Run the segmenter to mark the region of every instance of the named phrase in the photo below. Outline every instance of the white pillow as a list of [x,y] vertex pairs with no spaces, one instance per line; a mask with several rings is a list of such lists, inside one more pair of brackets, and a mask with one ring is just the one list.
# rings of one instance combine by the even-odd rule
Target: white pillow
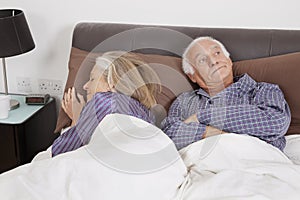
[[298,135],[291,135],[285,136],[286,140],[286,146],[284,150],[284,152],[291,161],[293,161],[293,163],[300,165],[300,134]]

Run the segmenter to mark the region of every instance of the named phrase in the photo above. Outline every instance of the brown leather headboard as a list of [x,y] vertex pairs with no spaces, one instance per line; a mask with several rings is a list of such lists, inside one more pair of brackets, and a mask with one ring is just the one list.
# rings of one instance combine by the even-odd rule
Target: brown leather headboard
[[[221,41],[231,54],[232,61],[234,61],[271,56],[300,51],[300,30],[283,30],[261,29],[238,29],[216,28],[183,27],[177,26],[165,26],[143,25],[126,24],[104,23],[78,23],[74,29],[72,46],[83,50],[92,51],[97,45],[101,44],[97,51],[120,50],[133,51],[143,53],[148,53],[166,55],[175,55],[180,57],[182,53],[191,40],[201,36],[211,36]],[[121,40],[123,42],[117,42]]]

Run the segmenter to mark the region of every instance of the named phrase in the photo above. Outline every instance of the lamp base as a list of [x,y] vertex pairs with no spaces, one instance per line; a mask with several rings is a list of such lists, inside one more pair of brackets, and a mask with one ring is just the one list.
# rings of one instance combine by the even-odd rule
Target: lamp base
[[11,99],[10,102],[10,110],[13,110],[19,107],[20,105],[20,104],[17,100],[13,99]]

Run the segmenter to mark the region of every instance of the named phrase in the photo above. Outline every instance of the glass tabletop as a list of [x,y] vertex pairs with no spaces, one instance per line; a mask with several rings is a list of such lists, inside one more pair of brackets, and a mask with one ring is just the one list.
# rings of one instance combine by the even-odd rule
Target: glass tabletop
[[[25,102],[25,95],[18,95],[10,94],[11,98],[19,101],[20,105],[19,107],[13,110],[10,110],[9,113],[8,118],[4,119],[0,119],[0,124],[21,124],[31,117],[33,115],[38,111],[43,108],[44,105],[27,105]],[[53,100],[51,97],[50,99],[48,102],[48,103]],[[4,95],[2,94],[0,94],[0,95]]]

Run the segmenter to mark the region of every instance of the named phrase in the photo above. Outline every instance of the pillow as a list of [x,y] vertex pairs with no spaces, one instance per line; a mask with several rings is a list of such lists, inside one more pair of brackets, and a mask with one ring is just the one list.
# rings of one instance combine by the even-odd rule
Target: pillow
[[[300,84],[300,52],[264,58],[240,61],[233,63],[233,71],[235,76],[247,73],[258,82],[262,81],[271,83],[278,84],[284,93],[291,110],[292,118],[291,124],[287,134],[300,134],[300,93],[295,92]],[[162,84],[162,89],[161,93],[157,95],[157,101],[161,108],[155,108],[161,115],[159,121],[161,121],[165,116],[172,102],[178,94],[192,89],[198,86],[192,83],[191,83],[181,69],[181,58],[176,57],[148,54],[136,54],[139,56],[145,61],[157,72]],[[69,88],[73,86],[75,87],[77,91],[85,96],[85,92],[83,89],[83,85],[88,81],[90,72],[95,63],[95,57],[102,55],[99,53],[91,53],[72,47],[69,63],[69,72],[65,88],[65,92]],[[55,131],[56,133],[60,131],[71,124],[71,120],[64,111],[60,108],[58,119]]]
[[283,92],[288,103],[291,111],[292,120],[287,134],[295,134],[300,133],[300,95],[298,87],[300,86],[300,52],[296,52],[298,53],[293,53],[282,55],[264,58],[248,60],[234,62],[233,67],[233,71],[235,76],[247,73],[254,79],[259,82],[266,82],[276,84],[280,87]]
[[182,67],[182,59],[177,57],[170,56],[166,56],[150,54],[144,54],[136,53],[139,57],[147,63],[157,74],[160,79],[161,83],[161,92],[158,94],[156,99],[158,104],[163,106],[166,112],[168,112],[170,106],[177,96],[183,92],[191,90],[195,87],[198,87],[192,83],[182,70],[181,65]]
[[[158,105],[154,107],[153,111],[155,112],[156,120],[156,125],[159,126],[161,121],[163,120],[166,115],[173,100],[181,93],[190,90],[197,86],[190,81],[181,69],[181,58],[170,56],[166,56],[150,54],[144,54],[136,53],[136,55],[146,62],[152,67],[159,77],[161,81],[162,87],[161,93],[157,94],[156,98]],[[71,52],[69,63],[69,71],[67,80],[66,85],[64,91],[73,86],[77,89],[75,90],[85,97],[86,93],[83,89],[83,85],[88,81],[91,70],[95,64],[95,59],[102,54],[100,53],[92,53],[78,49],[79,48],[72,47]],[[58,133],[64,128],[71,124],[71,120],[63,110],[61,107],[60,109],[57,122],[55,132]]]
[[295,164],[300,165],[300,147],[299,149],[300,143],[300,135],[287,135],[289,136],[285,136],[286,140],[286,147],[284,149],[284,154]]

